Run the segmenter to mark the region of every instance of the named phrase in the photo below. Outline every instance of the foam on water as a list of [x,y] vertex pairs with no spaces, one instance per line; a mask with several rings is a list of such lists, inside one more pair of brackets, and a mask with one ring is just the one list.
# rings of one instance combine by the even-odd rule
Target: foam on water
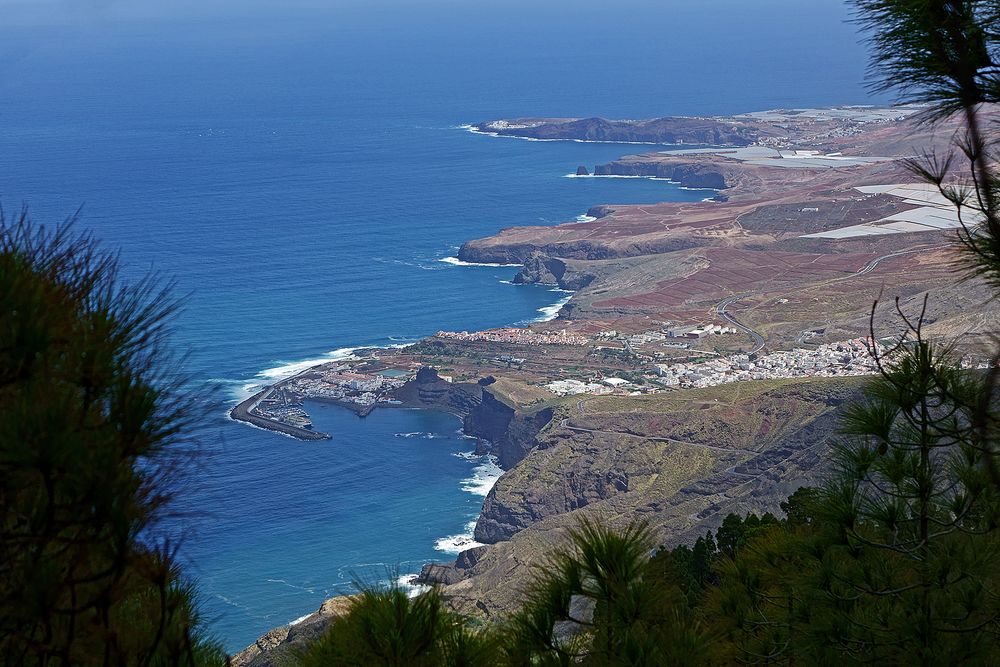
[[289,626],[293,626],[297,625],[301,623],[312,615],[312,613],[308,613],[295,619],[288,624]]
[[[473,470],[473,474],[462,481],[461,488],[468,493],[484,497],[488,494],[504,471],[500,468],[496,457],[491,455],[481,456],[477,455],[473,452],[460,452],[453,455],[478,464]],[[449,554],[457,554],[465,550],[483,545],[474,539],[474,531],[477,519],[472,519],[466,524],[463,532],[440,538],[435,541],[434,550]]]
[[604,179],[637,179],[658,181],[662,181],[674,184],[678,184],[678,182],[668,178],[652,176],[638,175],[597,174],[582,174],[570,173],[563,176],[566,178],[586,178],[591,179],[595,178]]
[[596,216],[592,216],[585,214],[581,214],[575,218],[575,221],[579,223],[584,223],[596,221],[598,219]]
[[333,361],[346,360],[355,358],[355,353],[361,349],[367,349],[363,346],[340,348],[327,353],[320,357],[291,362],[260,371],[256,376],[271,382],[281,381],[315,366]]
[[[356,352],[368,349],[404,349],[413,343],[411,342],[383,345],[365,345],[335,349],[319,357],[285,363],[259,372],[256,377],[260,378],[268,384],[284,380],[318,365],[338,361],[357,359]],[[253,387],[254,385],[247,384],[244,388]]]
[[435,550],[449,554],[456,555],[468,549],[483,546],[483,544],[478,542],[474,538],[474,528],[477,521],[473,520],[466,524],[466,530],[462,533],[438,539],[435,543]]
[[394,436],[398,438],[413,439],[437,439],[447,437],[442,435],[431,432],[408,432],[406,433],[395,433]]
[[487,263],[467,262],[459,259],[456,257],[451,256],[442,258],[436,261],[456,266],[475,267],[499,267],[522,266],[519,264]]
[[[557,318],[559,312],[564,305],[569,302],[572,297],[572,293],[552,305],[540,308],[537,311],[543,314],[530,322],[546,322]],[[567,290],[560,290],[559,291],[564,292]]]
[[472,476],[462,481],[461,487],[464,491],[485,497],[490,491],[503,473],[503,469],[499,467],[496,456],[488,455],[481,458],[482,462],[474,470]]
[[417,574],[406,574],[398,577],[394,582],[396,586],[410,597],[415,597],[431,589],[430,586],[416,583]]

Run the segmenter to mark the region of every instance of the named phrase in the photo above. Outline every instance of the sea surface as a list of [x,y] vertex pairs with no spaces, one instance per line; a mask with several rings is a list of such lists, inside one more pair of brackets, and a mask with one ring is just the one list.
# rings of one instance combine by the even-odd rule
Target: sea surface
[[566,293],[508,283],[517,269],[449,263],[462,242],[513,225],[545,225],[575,220],[596,204],[697,200],[713,194],[652,180],[565,178],[567,174],[638,150],[634,146],[504,139],[472,134],[460,126],[496,117],[601,115],[611,117],[731,113],[769,108],[870,102],[862,85],[864,58],[842,3],[832,0],[739,2],[507,3],[502,11],[456,3],[51,3],[44,13],[14,2],[0,31],[0,200],[9,216],[25,202],[36,220],[53,224],[80,209],[79,225],[121,252],[128,280],[152,270],[175,281],[187,304],[174,329],[193,388],[216,387],[212,415],[198,432],[205,453],[183,488],[170,529],[183,536],[182,555],[200,588],[203,615],[227,648],[237,651],[268,629],[313,612],[324,598],[351,590],[356,582],[387,581],[458,552],[499,469],[474,455],[454,416],[426,411],[380,410],[363,420],[337,407],[310,405],[317,429],[334,434],[331,441],[305,443],[228,421],[225,411],[249,391],[316,360],[343,356],[356,346],[404,344],[441,329],[470,330],[550,318]]

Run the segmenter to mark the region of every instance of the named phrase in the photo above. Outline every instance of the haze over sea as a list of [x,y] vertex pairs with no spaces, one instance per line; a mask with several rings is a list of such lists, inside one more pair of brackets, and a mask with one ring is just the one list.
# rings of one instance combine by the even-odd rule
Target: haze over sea
[[460,456],[474,445],[460,436],[458,418],[438,413],[382,410],[363,420],[335,407],[314,407],[315,428],[335,434],[332,441],[306,443],[229,422],[224,413],[247,388],[281,375],[295,364],[354,346],[399,344],[443,329],[468,330],[530,321],[566,295],[538,287],[509,285],[514,268],[457,266],[439,260],[456,254],[458,244],[511,225],[551,224],[574,219],[595,204],[700,199],[712,193],[682,190],[668,183],[630,179],[566,179],[579,166],[607,162],[637,147],[564,142],[542,143],[478,136],[456,128],[465,123],[512,116],[597,116],[629,118],[872,102],[861,85],[865,56],[838,0],[744,0],[492,3],[426,2],[153,3],[0,0],[0,196],[8,214],[25,201],[37,221],[57,222],[83,205],[80,225],[121,251],[131,277],[152,268],[177,280],[179,293],[190,293],[175,336],[193,383],[222,386],[212,417],[200,433],[206,452],[177,504],[189,571],[200,581],[204,614],[229,650],[238,650],[266,630],[313,611],[324,598],[350,590],[353,580],[385,580],[393,568],[404,574],[455,549],[453,537],[467,532],[496,473],[486,461]]

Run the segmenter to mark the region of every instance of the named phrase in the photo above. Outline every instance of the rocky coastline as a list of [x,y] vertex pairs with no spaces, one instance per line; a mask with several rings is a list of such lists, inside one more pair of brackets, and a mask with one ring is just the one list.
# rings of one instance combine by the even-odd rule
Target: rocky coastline
[[471,126],[475,131],[488,134],[543,140],[563,140],[647,144],[685,144],[723,146],[747,146],[761,137],[761,129],[756,125],[735,120],[706,117],[669,117],[650,120],[611,120],[600,118],[568,119],[518,119],[482,122]]
[[[443,411],[459,416],[463,421],[463,433],[478,439],[476,454],[494,456],[502,469],[508,470],[521,461],[536,445],[535,437],[553,418],[552,408],[526,413],[507,404],[489,389],[495,379],[486,377],[475,383],[455,383],[442,379],[434,368],[424,367],[392,393],[392,403],[380,403],[365,410],[354,404],[326,399],[331,403],[350,409],[363,417],[370,409],[397,407]],[[279,667],[283,660],[304,648],[321,635],[335,618],[348,610],[351,598],[346,596],[327,599],[317,611],[294,623],[271,630],[232,658],[232,667]],[[461,552],[454,563],[427,563],[413,581],[418,584],[437,584],[447,580],[459,581],[461,577],[458,573],[473,566],[485,547],[477,547]],[[321,440],[330,436],[254,416],[246,407],[273,387],[257,394],[233,409],[240,419],[257,426],[307,440]]]
[[[850,362],[837,359],[782,375],[746,332],[795,358],[812,359],[803,349],[867,335],[872,300],[885,292],[900,295],[902,308],[918,304],[928,289],[944,290],[947,307],[929,314],[929,336],[988,326],[967,314],[990,311],[988,292],[968,283],[956,288],[941,229],[823,238],[815,236],[847,227],[893,225],[894,215],[912,216],[913,200],[880,191],[884,184],[907,183],[908,172],[889,158],[908,155],[914,142],[934,147],[935,137],[907,122],[911,109],[841,109],[751,114],[732,118],[641,121],[522,119],[478,124],[474,130],[505,136],[554,140],[701,143],[786,150],[789,163],[739,158],[731,151],[643,153],[595,167],[593,174],[653,177],[723,192],[714,201],[594,206],[586,220],[548,227],[509,227],[490,237],[465,242],[457,255],[462,261],[521,265],[514,283],[551,285],[576,292],[557,319],[530,328],[586,339],[587,345],[532,345],[519,340],[488,343],[464,332],[430,337],[388,358],[357,361],[346,372],[378,374],[388,365],[408,372],[400,385],[367,393],[367,409],[402,407],[448,411],[462,418],[464,434],[480,439],[477,453],[491,452],[505,472],[488,493],[473,532],[479,546],[461,552],[453,562],[425,564],[416,582],[440,585],[452,608],[485,620],[502,618],[516,608],[533,570],[581,518],[619,527],[645,520],[662,545],[682,544],[719,525],[728,513],[772,512],[800,486],[818,482],[844,406],[859,395],[866,378],[845,374]],[[724,358],[728,383],[712,384],[702,372]],[[259,650],[244,666],[268,665],[269,650]],[[706,334],[735,322],[744,327],[723,337]],[[282,646],[305,630],[276,631]],[[573,382],[583,389],[559,393],[555,388]],[[358,411],[357,390],[344,405]],[[849,165],[843,155],[870,156]]]

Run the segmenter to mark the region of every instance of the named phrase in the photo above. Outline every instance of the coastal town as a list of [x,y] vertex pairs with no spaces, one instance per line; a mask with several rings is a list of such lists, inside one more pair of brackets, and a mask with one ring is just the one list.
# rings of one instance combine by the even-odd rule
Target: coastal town
[[560,396],[582,394],[603,395],[613,393],[637,394],[679,389],[708,387],[743,381],[787,379],[802,377],[834,377],[872,375],[878,370],[870,351],[871,341],[860,338],[851,340],[820,345],[814,349],[799,348],[757,356],[742,353],[694,363],[654,364],[651,370],[655,379],[640,386],[622,378],[608,377],[593,381],[570,379],[555,380],[544,385],[551,392]]
[[805,377],[828,377],[870,375],[877,372],[877,367],[870,350],[873,342],[860,338],[820,346],[814,349],[799,348],[788,351],[774,352],[752,359],[750,355],[742,354],[696,363],[661,364],[656,366],[656,373],[663,384],[674,387],[691,388],[715,386],[734,382]]
[[338,364],[330,368],[323,368],[314,373],[303,374],[295,377],[285,385],[291,392],[316,400],[327,400],[352,404],[363,407],[370,407],[392,390],[404,385],[405,378],[387,376],[380,374],[366,374],[353,371],[350,365]]
[[[540,384],[554,397],[653,394],[678,390],[711,387],[730,383],[801,378],[828,378],[873,375],[879,371],[872,351],[886,352],[878,342],[861,337],[848,340],[761,354],[736,353],[705,360],[647,364],[628,378],[583,372],[576,377],[549,378]],[[392,394],[413,377],[413,373],[401,370],[359,372],[349,360],[309,370],[265,390],[249,409],[250,415],[286,426],[311,431],[313,427],[303,406],[303,400],[330,401],[353,409],[363,416],[377,406],[398,404]],[[503,335],[506,343],[522,345],[559,344],[551,341],[564,340],[563,345],[591,344],[612,338],[627,344],[638,335],[621,335],[614,331],[599,333],[595,340],[561,331],[554,333],[535,332],[526,328],[455,334],[454,339],[466,342],[483,340],[483,336]],[[963,368],[985,368],[990,364],[965,355],[960,362]],[[703,325],[680,329],[726,333],[721,327]],[[527,359],[505,356],[495,361],[524,364]],[[451,376],[437,375],[441,380],[452,382]],[[513,331],[523,332],[514,337]]]
[[[634,395],[714,386],[736,382],[814,377],[843,377],[875,374],[878,370],[871,353],[873,343],[867,339],[855,339],[763,354],[735,353],[705,360],[703,351],[700,360],[647,364],[627,378],[583,372],[576,377],[549,378],[541,384],[555,397],[574,395]],[[270,388],[248,411],[251,415],[301,429],[313,429],[301,401],[308,400],[330,401],[350,407],[363,416],[380,404],[394,404],[393,392],[403,386],[413,373],[405,371],[359,372],[351,360],[321,366],[295,376]],[[626,350],[633,345],[733,332],[737,330],[713,325],[678,327],[669,331],[627,335],[612,331],[602,332],[593,339],[563,331],[549,332],[509,328],[470,333],[438,332],[437,337],[465,343],[487,341],[526,346],[549,345],[581,346],[599,344],[610,339],[622,343]],[[524,363],[527,359],[505,356],[494,361]],[[632,352],[640,362],[645,356]],[[441,380],[451,381],[450,376],[440,375]]]
[[384,374],[358,373],[347,363],[335,363],[313,368],[264,389],[233,409],[231,417],[257,426],[303,439],[328,439],[330,434],[315,432],[310,418],[304,407],[303,400],[327,401],[353,409],[361,416],[366,416],[378,403],[393,404],[391,392],[405,384],[407,377],[402,373],[388,372]]
[[438,331],[436,338],[469,342],[504,343],[518,345],[560,345],[583,346],[589,343],[588,338],[570,333],[563,329],[559,331],[537,331],[527,328],[508,327],[477,332],[456,332]]

